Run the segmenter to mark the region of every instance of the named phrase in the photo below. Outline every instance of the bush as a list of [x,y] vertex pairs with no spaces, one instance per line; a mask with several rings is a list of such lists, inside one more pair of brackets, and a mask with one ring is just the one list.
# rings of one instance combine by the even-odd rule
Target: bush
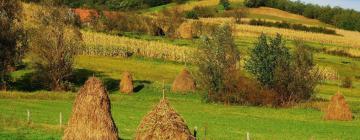
[[196,64],[198,67],[198,72],[200,85],[208,92],[204,96],[204,100],[211,102],[221,102],[230,103],[232,94],[236,94],[236,82],[232,79],[237,76],[239,72],[236,67],[240,57],[238,50],[234,42],[232,35],[231,29],[229,25],[221,25],[215,29],[215,31],[208,37],[203,37],[197,53],[198,54],[195,59]]
[[192,10],[191,11],[187,11],[185,14],[185,18],[190,19],[199,19],[199,18],[196,12]]
[[346,88],[352,88],[353,86],[352,79],[349,77],[345,77],[341,82],[341,87]]

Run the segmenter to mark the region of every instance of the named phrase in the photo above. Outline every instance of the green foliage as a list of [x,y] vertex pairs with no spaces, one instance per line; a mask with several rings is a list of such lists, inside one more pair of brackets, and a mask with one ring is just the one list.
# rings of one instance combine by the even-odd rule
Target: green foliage
[[188,10],[185,14],[185,18],[190,19],[199,19],[198,14],[193,10],[189,11]]
[[6,83],[7,79],[7,75],[9,71],[8,67],[14,67],[17,62],[21,61],[21,58],[24,47],[27,45],[26,35],[24,30],[22,26],[19,21],[21,21],[21,14],[22,10],[20,1],[16,0],[0,0],[0,90],[5,89],[7,87]]
[[225,10],[230,10],[231,6],[230,8],[230,4],[229,0],[220,0],[219,3]]
[[228,95],[229,95],[235,92],[233,87],[236,82],[231,80],[235,77],[237,77],[238,71],[236,67],[240,57],[239,53],[233,39],[231,29],[229,25],[220,25],[211,35],[210,37],[203,37],[201,43],[199,47],[199,51],[195,61],[199,69],[199,74],[201,86],[208,92],[204,97],[207,101],[215,101],[229,102]]
[[66,78],[68,78],[72,72],[72,67],[75,55],[78,48],[81,44],[81,34],[79,30],[73,26],[73,20],[74,18],[67,14],[65,8],[50,8],[45,6],[37,11],[35,16],[36,16],[38,20],[37,27],[36,26],[30,39],[30,55],[32,59],[31,63],[37,72],[39,79],[43,80],[43,84],[48,87],[52,90],[65,90],[66,86],[64,85]]
[[359,28],[360,29],[358,25],[360,25],[360,12],[353,10],[349,9],[345,9],[338,7],[322,6],[310,4],[305,4],[299,1],[281,0],[245,0],[244,5],[248,7],[256,7],[265,6],[279,9],[293,13],[303,15],[310,18],[317,19],[325,23],[332,24],[330,25],[335,25],[336,27],[348,30],[355,30],[360,31]]
[[270,39],[270,43],[268,42],[267,37],[265,34],[261,34],[254,48],[251,50],[250,59],[246,62],[245,66],[246,70],[253,74],[260,83],[265,86],[270,87],[274,86],[275,84],[275,78],[274,76],[276,67],[281,64],[282,65],[289,65],[289,61],[290,55],[288,50],[284,45],[281,35],[277,34],[276,38]]
[[279,104],[284,105],[295,103],[302,101],[306,101],[313,97],[315,87],[316,87],[320,79],[318,72],[315,68],[312,52],[300,41],[296,41],[295,44],[295,50],[292,56],[291,63],[284,65],[280,65],[276,68],[275,75],[274,75],[276,83],[273,88],[278,92],[279,96]]

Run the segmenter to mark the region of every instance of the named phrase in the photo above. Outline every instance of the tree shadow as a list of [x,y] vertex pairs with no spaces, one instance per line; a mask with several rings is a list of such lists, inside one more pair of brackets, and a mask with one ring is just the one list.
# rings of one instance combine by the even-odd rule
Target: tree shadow
[[17,78],[14,82],[13,80],[10,85],[12,90],[26,91],[30,92],[38,90],[42,90],[46,89],[45,87],[36,75],[38,75],[34,72],[30,72],[32,73],[27,73],[23,75],[18,79]]
[[[94,76],[99,78],[103,81],[104,85],[109,92],[117,91],[119,90],[120,80],[116,79],[114,79],[104,74],[103,72],[95,71],[87,69],[75,69],[70,77],[65,80],[72,85],[71,90],[75,92],[78,91],[80,87],[84,85],[88,78]],[[40,80],[40,79],[37,75],[39,74],[35,72],[30,72],[32,73],[27,73],[23,75],[22,76],[11,83],[10,84],[12,90],[24,91],[31,92],[41,90],[50,90],[45,86],[44,85],[44,81]],[[141,91],[145,86],[146,85],[150,84],[153,82],[146,80],[134,80],[134,92],[137,93]]]
[[146,85],[152,84],[152,82],[147,80],[134,80],[134,86],[135,84],[133,91],[135,93],[137,93],[141,91],[145,86]]

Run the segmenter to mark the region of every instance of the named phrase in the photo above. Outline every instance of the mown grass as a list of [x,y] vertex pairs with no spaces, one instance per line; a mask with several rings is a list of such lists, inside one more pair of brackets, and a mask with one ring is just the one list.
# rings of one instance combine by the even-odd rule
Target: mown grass
[[[250,132],[252,139],[308,139],[312,138],[317,139],[355,139],[360,138],[360,127],[358,118],[351,122],[322,121],[322,113],[318,110],[302,108],[292,109],[278,109],[262,107],[232,106],[226,106],[219,104],[208,104],[200,102],[200,95],[182,95],[169,93],[167,95],[175,109],[183,116],[191,129],[196,126],[200,129],[199,136],[204,139],[204,129],[207,128],[207,138],[214,139],[238,139],[245,138],[246,132]],[[25,120],[26,116],[26,109],[32,110],[32,122],[38,124],[46,124],[52,126],[48,131],[54,134],[53,137],[60,138],[62,133],[58,131],[56,127],[58,124],[59,112],[63,112],[65,123],[71,113],[72,100],[38,100],[35,95],[33,99],[0,99],[0,107],[5,117],[15,119]],[[133,95],[121,95],[117,92],[112,92],[111,96],[112,106],[112,114],[120,132],[120,137],[127,139],[132,139],[134,135],[136,128],[142,118],[161,97],[161,91],[150,86]],[[42,130],[37,127],[33,128],[24,127],[38,133],[48,133]],[[357,100],[354,105],[359,105],[359,100]],[[24,135],[31,140],[31,136]],[[54,95],[63,93],[53,93]],[[3,134],[7,136],[12,134]]]
[[[135,80],[144,81],[151,81],[148,83],[138,83],[144,85],[143,89],[133,95],[122,95],[116,90],[110,90],[112,105],[112,111],[114,119],[119,129],[121,138],[130,139],[134,137],[135,131],[142,117],[158,102],[162,95],[161,90],[162,80],[165,80],[167,92],[167,96],[174,107],[184,118],[192,130],[195,126],[199,128],[199,135],[202,140],[205,136],[205,127],[206,129],[206,137],[210,139],[241,139],[245,138],[246,132],[250,132],[251,139],[359,139],[360,137],[360,106],[359,83],[355,82],[355,88],[351,89],[347,89],[337,88],[336,81],[330,81],[318,87],[317,96],[328,99],[338,90],[343,92],[350,104],[355,116],[355,120],[351,122],[325,121],[322,118],[323,113],[317,109],[301,107],[297,108],[275,108],[240,106],[228,106],[220,104],[211,104],[202,102],[199,93],[183,95],[183,94],[169,92],[170,86],[173,79],[184,66],[183,64],[156,61],[139,58],[131,58],[129,59],[121,58],[86,56],[77,56],[76,61],[76,69],[86,69],[90,71],[97,72],[93,75],[99,76],[103,79],[110,78],[115,80],[119,80],[123,71],[129,70],[134,74]],[[73,101],[75,96],[74,93],[62,93],[42,91],[30,92],[13,91],[13,92],[0,92],[0,108],[1,112],[0,117],[3,121],[0,121],[0,137],[6,139],[60,139],[62,135],[62,131],[59,127],[59,113],[62,112],[65,123],[69,117]],[[327,62],[320,58],[320,63],[326,64],[331,62],[331,65],[341,67],[341,62],[331,56],[325,55],[319,57],[326,57]],[[25,123],[27,109],[31,110],[31,119],[33,124],[29,126]],[[343,73],[351,73],[352,69],[344,69]],[[7,123],[9,120],[19,120],[15,123]]]

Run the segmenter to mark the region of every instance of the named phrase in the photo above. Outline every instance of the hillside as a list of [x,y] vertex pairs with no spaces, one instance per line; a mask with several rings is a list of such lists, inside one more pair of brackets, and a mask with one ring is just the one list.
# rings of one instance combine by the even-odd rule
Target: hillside
[[[172,3],[133,11],[104,11],[105,16],[115,18],[108,24],[116,26],[106,31],[104,22],[97,22],[96,26],[88,26],[92,23],[86,23],[80,26],[82,44],[74,58],[74,64],[72,76],[68,81],[71,85],[71,90],[65,91],[51,91],[38,85],[38,81],[34,79],[35,70],[30,55],[26,55],[22,61],[21,67],[10,73],[10,77],[12,86],[9,91],[0,91],[0,139],[61,139],[70,117],[73,103],[79,89],[88,77],[93,76],[99,77],[103,81],[111,100],[111,111],[121,139],[134,139],[137,128],[143,116],[162,98],[164,89],[165,95],[178,113],[182,116],[191,131],[197,128],[198,132],[198,139],[216,139],[232,140],[245,139],[248,133],[251,139],[268,140],[289,139],[298,140],[317,139],[321,140],[336,139],[360,139],[360,32],[344,30],[322,22],[284,11],[268,7],[248,8],[248,13],[241,24],[236,23],[234,17],[226,17],[221,14],[227,12],[218,6],[218,0],[191,0],[181,4]],[[226,23],[231,24],[234,44],[240,53],[239,72],[251,80],[255,79],[244,67],[244,63],[249,59],[251,51],[255,46],[260,34],[264,33],[272,37],[281,34],[284,39],[284,44],[292,54],[295,47],[294,41],[302,40],[308,49],[312,51],[314,61],[316,65],[327,78],[320,81],[311,100],[285,107],[259,106],[253,106],[249,104],[238,104],[212,103],[206,102],[203,96],[205,92],[200,89],[194,92],[177,93],[170,90],[175,78],[185,67],[197,78],[196,72],[198,68],[193,61],[202,38],[196,31],[207,25],[214,25]],[[204,6],[219,9],[215,16],[196,19],[184,19],[179,28],[175,29],[177,34],[181,31],[196,36],[189,38],[176,37],[164,35],[167,29],[176,24],[173,20],[177,18],[168,13],[162,13],[165,8],[172,10],[189,11],[198,6]],[[335,93],[341,91],[350,107],[354,117],[353,121],[329,121],[323,119],[328,102]],[[281,28],[249,25],[250,19],[261,19],[272,22],[285,21],[291,24],[302,24],[311,27],[324,27],[337,31],[334,35]],[[22,3],[24,10],[22,15],[24,28],[31,30],[37,26],[34,14],[42,5],[34,3]],[[130,95],[119,93],[119,85],[124,71],[133,74],[134,87],[134,93]],[[84,14],[79,18],[83,23],[92,9],[82,8],[79,12]],[[235,8],[243,8],[243,0],[230,0],[231,6]],[[349,77],[352,81],[352,88],[341,87],[343,79]],[[171,16],[163,18],[160,17],[167,14]],[[204,26],[197,26],[193,23],[200,24]]]

